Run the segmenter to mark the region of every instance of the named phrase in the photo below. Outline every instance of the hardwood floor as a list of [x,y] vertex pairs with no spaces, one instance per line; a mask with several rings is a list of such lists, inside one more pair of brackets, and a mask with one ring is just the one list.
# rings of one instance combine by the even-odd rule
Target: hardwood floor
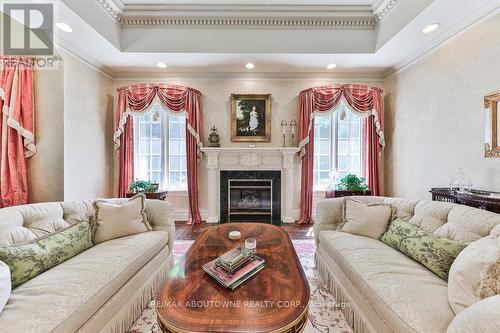
[[[209,228],[218,225],[216,224],[208,224],[204,223],[194,226],[190,226],[186,225],[186,222],[179,222],[175,221],[176,230],[175,234],[176,236],[176,240],[194,240],[204,231]],[[312,225],[301,225],[294,223],[292,224],[286,224],[280,227],[287,231],[291,239],[313,239],[313,229]]]

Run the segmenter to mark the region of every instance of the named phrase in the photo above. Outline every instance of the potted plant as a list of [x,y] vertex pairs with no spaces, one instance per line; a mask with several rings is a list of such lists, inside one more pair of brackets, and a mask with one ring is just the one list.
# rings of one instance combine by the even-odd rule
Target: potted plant
[[138,193],[147,192],[151,191],[152,187],[153,187],[151,182],[149,181],[142,180],[136,179],[135,181],[130,184],[129,188],[131,192]]
[[366,185],[365,180],[364,178],[359,178],[355,175],[353,174],[349,174],[339,180],[341,181],[340,182],[336,187],[337,190],[346,191],[350,191],[356,193],[361,193],[365,194],[368,189],[368,186]]

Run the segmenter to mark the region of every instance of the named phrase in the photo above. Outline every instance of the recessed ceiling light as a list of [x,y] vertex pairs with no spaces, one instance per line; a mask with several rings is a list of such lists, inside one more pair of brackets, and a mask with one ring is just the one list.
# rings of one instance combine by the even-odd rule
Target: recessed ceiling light
[[333,64],[329,64],[325,67],[330,70],[336,68],[337,65],[332,63]]
[[70,33],[73,32],[73,29],[67,24],[63,22],[56,22],[55,25],[58,29],[62,30],[62,31]]
[[440,26],[441,25],[437,23],[426,26],[422,31],[422,33],[425,34],[431,33],[437,30]]
[[161,68],[162,69],[168,68],[166,67],[168,66],[164,63],[162,62],[158,62],[160,63],[157,63],[157,67]]
[[252,63],[248,63],[244,66],[248,69],[254,69],[255,67],[256,66]]

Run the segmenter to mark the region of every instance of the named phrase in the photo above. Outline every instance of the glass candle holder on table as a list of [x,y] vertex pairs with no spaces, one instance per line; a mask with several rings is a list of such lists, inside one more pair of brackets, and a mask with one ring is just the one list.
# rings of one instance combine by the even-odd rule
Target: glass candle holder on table
[[252,257],[254,257],[256,253],[256,250],[257,242],[255,238],[249,238],[245,240],[245,249],[249,252],[251,253]]

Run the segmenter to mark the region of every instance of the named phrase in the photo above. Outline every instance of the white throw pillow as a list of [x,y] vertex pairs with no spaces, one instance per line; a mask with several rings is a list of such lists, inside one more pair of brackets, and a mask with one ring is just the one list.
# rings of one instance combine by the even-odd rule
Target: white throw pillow
[[391,218],[392,210],[389,205],[379,204],[368,204],[351,199],[346,199],[344,213],[344,218],[345,222],[340,231],[372,238],[379,239],[386,230]]
[[[500,249],[497,237],[492,236],[485,237],[475,241],[469,245],[457,256],[450,269],[448,283],[448,299],[450,304],[456,315],[480,300],[478,290],[481,280],[481,273],[491,261],[495,260],[500,254]],[[497,282],[500,283],[500,275]]]
[[9,266],[4,263],[5,262],[0,261],[0,313],[1,313],[5,306],[10,296],[11,292],[11,278]]
[[145,213],[145,196],[142,194],[138,194],[125,203],[119,204],[115,204],[105,200],[95,200],[94,207],[96,211],[94,219],[97,226],[94,241],[96,243],[101,243],[113,239],[152,230]]

